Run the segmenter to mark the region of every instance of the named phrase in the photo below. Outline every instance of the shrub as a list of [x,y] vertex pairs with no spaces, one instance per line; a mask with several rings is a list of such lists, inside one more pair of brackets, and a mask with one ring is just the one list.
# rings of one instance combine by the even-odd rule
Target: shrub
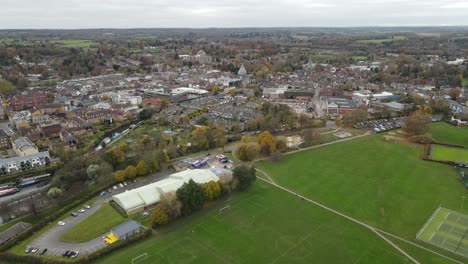
[[410,137],[410,141],[414,143],[426,144],[430,144],[432,142],[432,138],[430,134],[427,133],[422,135],[417,135]]
[[153,225],[164,225],[168,223],[169,221],[169,217],[163,208],[159,205],[157,205],[153,210],[151,216],[152,221]]

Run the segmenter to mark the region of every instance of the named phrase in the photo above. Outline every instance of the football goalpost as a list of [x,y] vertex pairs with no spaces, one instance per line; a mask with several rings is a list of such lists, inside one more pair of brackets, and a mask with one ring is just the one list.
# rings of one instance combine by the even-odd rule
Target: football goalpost
[[226,206],[220,209],[219,210],[219,214],[222,214],[223,211],[230,209],[230,205],[226,205]]
[[134,264],[140,263],[147,259],[148,255],[147,253],[148,252],[144,253],[134,258],[133,258],[131,263]]

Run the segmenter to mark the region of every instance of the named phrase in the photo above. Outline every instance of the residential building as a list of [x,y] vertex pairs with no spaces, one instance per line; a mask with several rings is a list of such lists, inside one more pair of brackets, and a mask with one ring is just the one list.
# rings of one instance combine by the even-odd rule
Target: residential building
[[51,162],[51,158],[48,151],[39,152],[34,154],[30,154],[22,156],[8,158],[4,159],[0,159],[0,173],[8,173],[31,168],[39,167],[47,165]]
[[47,93],[37,92],[31,92],[33,93],[15,95],[9,98],[10,105],[15,111],[27,109],[35,107],[48,102]]
[[18,156],[24,156],[38,153],[38,149],[35,144],[25,137],[20,137],[12,142],[12,145],[13,149]]
[[0,149],[6,149],[10,147],[10,138],[5,132],[3,129],[0,129]]

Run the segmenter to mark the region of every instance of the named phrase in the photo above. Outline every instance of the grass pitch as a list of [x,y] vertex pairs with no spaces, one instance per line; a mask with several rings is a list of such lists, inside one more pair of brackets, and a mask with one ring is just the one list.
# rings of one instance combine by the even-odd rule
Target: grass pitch
[[468,163],[468,149],[450,147],[438,145],[433,145],[431,146],[432,158],[435,160],[444,161],[448,161],[461,162]]
[[467,192],[455,171],[450,166],[421,160],[422,148],[416,145],[384,141],[381,134],[366,137],[327,146],[287,155],[278,163],[261,162],[257,165],[265,171],[279,184],[303,194],[328,206],[388,232],[410,239],[414,239],[415,235],[435,209],[441,204],[448,208],[459,208],[462,195],[467,196]]
[[[263,182],[258,181],[246,192],[238,194],[230,201],[220,202],[216,208],[207,209],[180,221],[163,230],[159,230],[160,236],[147,239],[137,244],[131,245],[97,261],[96,263],[131,263],[132,259],[144,253],[148,253],[148,258],[140,263],[411,263],[406,258],[387,244],[377,236],[365,228],[322,209]],[[229,209],[225,210],[220,214],[218,210],[227,204],[231,205]]]
[[457,127],[444,122],[437,122],[432,124],[432,136],[437,142],[456,145],[463,146],[468,148],[468,127]]
[[462,214],[445,208],[439,207],[418,233],[417,238],[418,239],[446,250],[468,258],[468,215]]
[[123,217],[113,208],[107,203],[103,205],[99,209],[80,223],[63,234],[59,239],[64,242],[77,243],[86,242],[106,233],[110,231],[110,229],[116,226],[121,223],[125,222],[127,219]]

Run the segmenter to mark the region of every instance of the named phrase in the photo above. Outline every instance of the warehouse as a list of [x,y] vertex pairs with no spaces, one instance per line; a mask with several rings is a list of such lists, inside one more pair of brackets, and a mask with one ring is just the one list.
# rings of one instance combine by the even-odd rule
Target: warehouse
[[191,180],[201,184],[207,183],[211,181],[217,181],[221,178],[219,176],[226,173],[230,173],[230,171],[222,169],[194,169],[192,170],[187,170],[175,173],[171,175],[167,178],[147,185],[118,194],[113,196],[111,199],[129,215],[137,213],[147,209],[149,207],[153,206],[159,202],[161,195],[170,192],[177,191],[183,184],[188,182]]

